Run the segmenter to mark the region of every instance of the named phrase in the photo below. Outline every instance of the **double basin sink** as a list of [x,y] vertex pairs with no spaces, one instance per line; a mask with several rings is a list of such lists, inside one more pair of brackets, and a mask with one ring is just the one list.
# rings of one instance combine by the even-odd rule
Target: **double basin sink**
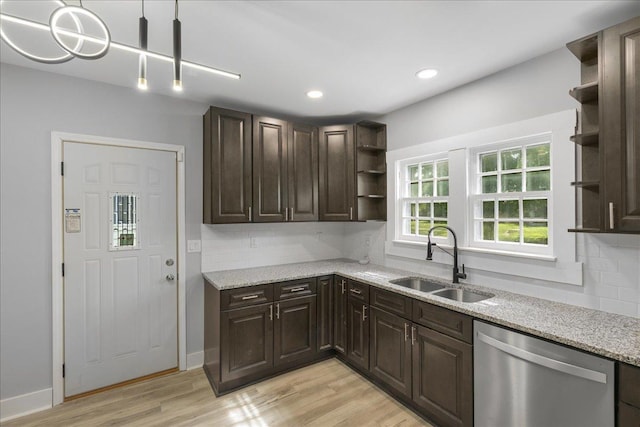
[[390,283],[407,288],[416,290],[451,300],[460,302],[471,303],[479,302],[493,297],[493,295],[487,295],[471,291],[465,289],[448,287],[437,282],[432,281],[428,279],[415,277],[406,277],[398,279],[391,280]]

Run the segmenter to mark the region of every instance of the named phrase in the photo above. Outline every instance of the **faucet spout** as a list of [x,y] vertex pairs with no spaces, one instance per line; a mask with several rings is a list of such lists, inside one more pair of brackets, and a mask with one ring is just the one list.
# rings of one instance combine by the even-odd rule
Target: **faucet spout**
[[432,246],[437,246],[433,243],[432,243],[430,238],[431,234],[434,229],[445,229],[449,231],[452,235],[454,239],[454,244],[453,255],[446,251],[445,252],[454,257],[453,264],[453,283],[459,283],[459,279],[466,279],[467,276],[464,270],[464,265],[462,265],[462,272],[459,271],[458,264],[458,256],[457,237],[453,229],[447,226],[441,225],[437,225],[429,229],[427,236],[428,240],[427,249],[427,255],[426,260],[432,260],[433,251],[432,250]]

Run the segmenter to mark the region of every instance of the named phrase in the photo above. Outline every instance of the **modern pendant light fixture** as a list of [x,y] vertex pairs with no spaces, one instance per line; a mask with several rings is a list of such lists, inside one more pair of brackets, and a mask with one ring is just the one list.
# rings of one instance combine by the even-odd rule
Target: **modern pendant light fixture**
[[[51,14],[49,24],[50,30],[53,37],[60,47],[76,57],[83,59],[98,59],[103,57],[107,54],[111,42],[111,38],[109,30],[105,23],[94,13],[85,8],[80,0],[80,6],[70,6],[66,5],[57,9]],[[86,18],[93,22],[98,27],[101,34],[99,37],[87,37],[83,34],[74,32],[58,25],[68,14],[76,23],[81,16]],[[98,45],[94,50],[85,51],[78,47],[77,39],[90,41],[86,44],[91,46]],[[76,40],[76,46],[72,46],[63,36],[70,36],[78,36]],[[79,29],[83,29],[82,24]]]
[[[142,51],[147,51],[148,29],[148,22],[144,14],[144,0],[142,0],[142,15],[139,19],[139,46]],[[139,59],[138,87],[138,89],[145,90],[148,88],[147,81],[147,56],[144,54],[140,54]]]
[[182,91],[182,87],[181,70],[182,66],[181,55],[181,24],[178,18],[178,0],[175,0],[175,18],[173,21],[173,40],[174,72],[173,89],[176,91]]

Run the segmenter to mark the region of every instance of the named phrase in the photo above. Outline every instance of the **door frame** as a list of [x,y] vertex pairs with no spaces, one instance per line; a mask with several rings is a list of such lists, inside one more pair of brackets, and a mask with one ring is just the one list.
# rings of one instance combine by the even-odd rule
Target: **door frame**
[[63,226],[63,183],[61,169],[64,141],[97,145],[176,152],[177,242],[177,258],[178,272],[177,277],[178,291],[177,300],[178,334],[178,370],[187,370],[186,339],[186,276],[185,177],[184,146],[162,143],[139,141],[53,131],[51,135],[51,198],[52,244],[51,266],[52,280],[52,407],[62,403],[64,399],[64,382],[62,368],[64,361],[64,295],[62,271],[64,256],[63,245],[64,241]]

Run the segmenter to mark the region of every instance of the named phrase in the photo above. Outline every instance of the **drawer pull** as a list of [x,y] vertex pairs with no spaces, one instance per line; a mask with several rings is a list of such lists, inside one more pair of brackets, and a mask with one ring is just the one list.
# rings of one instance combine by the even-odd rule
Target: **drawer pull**
[[409,337],[408,336],[408,328],[409,326],[406,322],[404,325],[404,341],[407,342]]
[[412,326],[411,329],[411,345],[413,346],[415,344],[416,340],[415,336],[416,330],[416,328]]
[[351,287],[350,292],[351,292],[357,295],[361,295],[362,293],[362,291],[358,289],[352,288]]
[[259,297],[258,293],[253,295],[244,296],[240,299],[245,300],[249,300],[254,299]]
[[290,292],[298,292],[303,291],[307,288],[303,287],[298,287],[290,289]]

